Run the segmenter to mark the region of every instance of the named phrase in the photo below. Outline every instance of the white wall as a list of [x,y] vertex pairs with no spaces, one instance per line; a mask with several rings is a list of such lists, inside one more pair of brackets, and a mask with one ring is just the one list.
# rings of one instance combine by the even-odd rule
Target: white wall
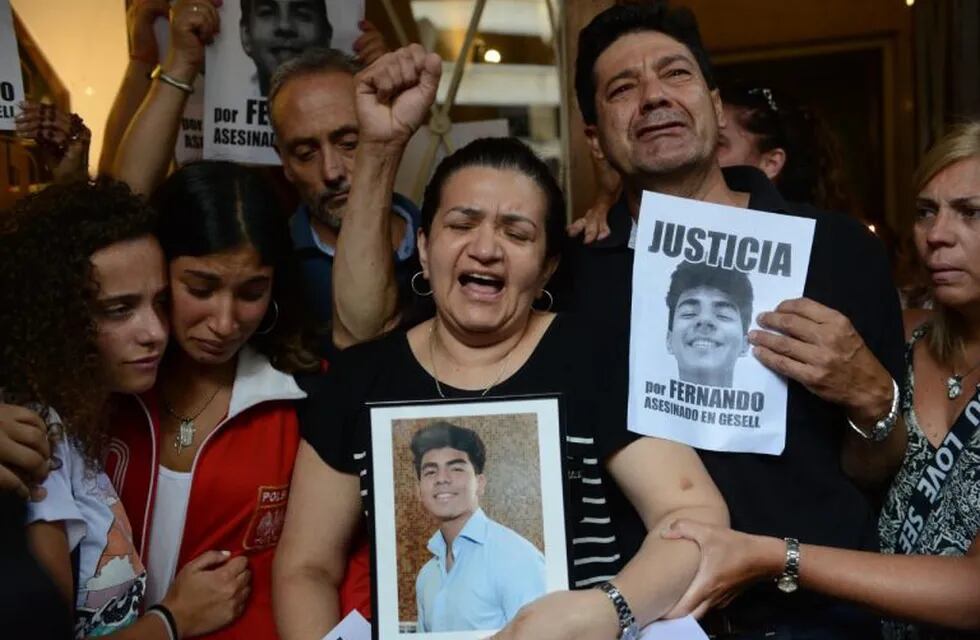
[[58,76],[70,92],[72,109],[80,115],[92,132],[90,165],[94,171],[101,149],[105,122],[128,60],[126,37],[124,0],[11,0],[11,5],[42,50]]

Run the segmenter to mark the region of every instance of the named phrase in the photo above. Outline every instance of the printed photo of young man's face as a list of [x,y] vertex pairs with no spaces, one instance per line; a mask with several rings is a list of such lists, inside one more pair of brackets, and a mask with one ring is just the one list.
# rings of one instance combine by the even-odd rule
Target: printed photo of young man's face
[[745,329],[738,306],[730,295],[716,288],[708,286],[698,286],[682,292],[673,311],[672,328],[667,335],[667,349],[677,359],[679,375],[683,381],[731,387],[736,360],[747,353],[749,345]]
[[419,475],[419,498],[425,510],[437,520],[446,521],[469,516],[479,508],[479,499],[483,494],[486,482],[484,474],[477,474],[466,452],[449,447],[428,450],[422,457]]
[[243,50],[255,63],[263,95],[267,94],[270,79],[278,66],[314,46],[329,47],[333,30],[328,18],[324,0],[242,0],[242,11],[240,29]]

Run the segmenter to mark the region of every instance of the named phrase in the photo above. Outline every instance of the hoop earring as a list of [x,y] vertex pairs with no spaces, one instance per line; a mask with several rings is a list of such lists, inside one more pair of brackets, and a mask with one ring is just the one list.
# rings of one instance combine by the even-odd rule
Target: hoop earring
[[278,321],[279,317],[279,310],[277,302],[273,299],[272,301],[273,319],[269,326],[265,329],[257,330],[253,333],[256,335],[266,335],[272,332],[276,325]]
[[426,292],[420,291],[418,287],[417,282],[418,278],[421,277],[424,279],[424,275],[422,271],[418,271],[412,276],[411,281],[411,288],[413,292],[417,295],[421,297],[427,297],[432,295],[432,290],[430,284],[430,289]]
[[547,296],[548,300],[546,308],[536,310],[543,312],[550,312],[554,304],[554,298],[552,294],[546,289],[542,289],[541,294],[538,299],[541,299],[541,297]]

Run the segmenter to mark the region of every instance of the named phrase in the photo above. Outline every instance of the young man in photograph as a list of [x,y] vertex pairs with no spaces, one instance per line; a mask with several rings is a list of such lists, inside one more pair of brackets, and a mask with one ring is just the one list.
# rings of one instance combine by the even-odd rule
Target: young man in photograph
[[262,96],[268,96],[271,77],[279,65],[299,55],[305,50],[315,46],[329,47],[332,39],[333,29],[328,17],[324,0],[241,0],[240,34],[243,51],[256,64],[258,88]]
[[435,632],[473,630],[492,630],[504,627],[520,608],[544,594],[546,589],[544,556],[533,544],[512,530],[490,519],[478,505],[488,482],[483,472],[486,458],[485,446],[478,434],[472,430],[445,422],[436,422],[414,433],[410,446],[418,481],[418,495],[423,507],[439,524],[439,529],[430,538],[427,546],[433,556],[421,569],[416,580],[418,632]]
[[739,271],[684,261],[680,264],[672,275],[666,299],[668,314],[667,351],[677,359],[679,378],[685,382],[731,388],[737,359],[746,355],[750,347],[748,332],[752,316],[753,291],[747,275]]

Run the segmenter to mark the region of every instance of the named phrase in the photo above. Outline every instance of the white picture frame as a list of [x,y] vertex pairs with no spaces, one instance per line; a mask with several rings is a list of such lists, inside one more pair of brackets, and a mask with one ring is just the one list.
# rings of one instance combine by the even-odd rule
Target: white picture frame
[[[419,483],[412,494],[406,487],[409,482],[422,482],[407,444],[409,436],[437,422],[450,423],[476,432],[485,443],[487,464],[484,470],[487,486],[506,499],[496,498],[497,509],[480,503],[488,518],[507,527],[519,528],[505,515],[512,504],[531,516],[523,521],[539,516],[544,570],[544,594],[568,589],[570,576],[565,481],[563,466],[564,433],[559,395],[514,398],[373,405],[370,410],[372,502],[369,512],[372,522],[372,579],[373,638],[383,640],[474,640],[492,635],[498,628],[427,631],[418,629],[418,620],[403,615],[417,601],[413,586],[410,590],[404,586],[413,569],[406,566],[411,555],[404,549],[416,549],[439,530],[438,519],[422,527],[417,519],[406,519],[406,509],[414,508],[407,501],[419,501]],[[527,466],[537,466],[537,472],[520,473],[506,467],[523,454]],[[519,447],[518,456],[495,451],[494,447]],[[406,530],[406,522],[426,534],[422,536],[398,532]],[[512,501],[510,490],[534,493]],[[412,480],[407,479],[406,464],[410,465]],[[529,508],[536,498],[540,507]]]

